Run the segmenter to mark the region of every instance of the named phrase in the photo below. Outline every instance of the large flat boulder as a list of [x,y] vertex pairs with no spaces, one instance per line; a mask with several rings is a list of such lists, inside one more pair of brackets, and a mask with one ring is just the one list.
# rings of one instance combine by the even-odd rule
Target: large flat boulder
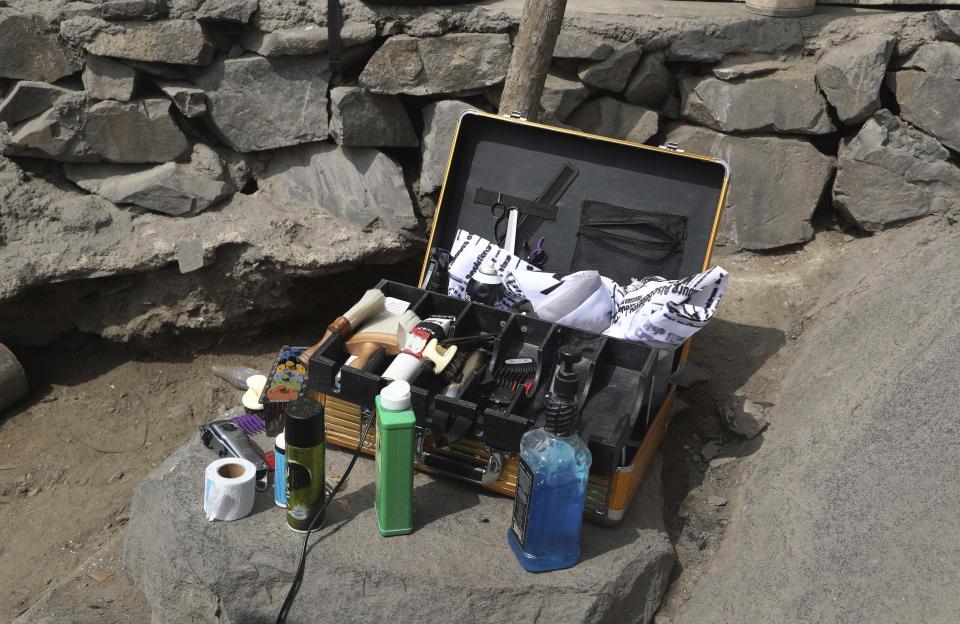
[[665,137],[689,152],[709,155],[723,159],[730,165],[731,179],[719,237],[721,241],[752,250],[766,250],[806,242],[813,237],[812,217],[833,174],[834,159],[822,153],[808,140],[797,137],[760,136],[742,137],[727,135],[694,126],[679,126],[669,131]]
[[421,39],[402,35],[389,38],[369,60],[360,77],[360,84],[369,90],[377,93],[421,95],[460,94],[499,84],[505,79],[512,51],[509,36],[505,34],[459,33]]
[[474,109],[474,106],[459,100],[445,100],[432,103],[424,107],[422,112],[424,128],[421,145],[422,164],[419,185],[419,194],[425,195],[439,189],[443,182],[457,124],[461,115],[466,111]]
[[5,150],[5,154],[38,157],[70,162],[161,163],[180,158],[188,149],[187,139],[170,115],[170,102],[161,98],[150,98],[128,102],[90,100],[82,93],[62,95],[49,110],[17,127],[12,133]]
[[322,206],[332,215],[367,230],[379,227],[413,230],[417,225],[412,200],[406,188],[401,167],[385,154],[375,149],[364,147],[343,147],[328,143],[318,143],[309,145],[278,150],[270,154],[259,180],[260,188],[279,201],[292,204],[307,202]]
[[896,40],[892,35],[866,35],[829,51],[818,61],[816,73],[817,83],[835,110],[841,121],[847,124],[860,123],[880,107],[879,93]]
[[[513,501],[456,481],[417,474],[414,481],[414,534],[383,539],[378,533],[373,505],[374,460],[359,459],[341,495],[327,510],[326,525],[314,539],[302,585],[290,615],[290,622],[338,622],[349,612],[359,621],[436,622],[470,621],[475,623],[552,621],[572,623],[650,622],[665,588],[673,561],[673,549],[664,530],[659,465],[650,470],[622,525],[613,529],[584,524],[582,561],[571,569],[543,574],[526,573],[517,563],[506,541]],[[124,554],[125,569],[151,604],[155,623],[223,621],[262,622],[274,620],[294,573],[303,536],[286,528],[284,512],[273,505],[272,492],[258,494],[251,517],[228,523],[206,521],[202,509],[203,469],[214,457],[196,438],[170,456],[138,486],[133,498]],[[346,452],[327,448],[327,473],[341,474],[349,458]]]
[[61,46],[56,34],[50,31],[46,21],[37,16],[13,12],[3,11],[0,15],[0,78],[7,78],[37,81],[52,82],[73,73],[79,69],[75,61],[71,60]]
[[725,81],[712,76],[687,78],[682,81],[682,114],[685,119],[724,132],[765,132],[815,134],[826,134],[836,130],[827,111],[826,101],[818,89],[812,68],[793,68],[768,75],[736,81]]
[[419,140],[403,105],[398,96],[371,93],[360,87],[336,87],[331,90],[331,114],[330,131],[333,138],[339,145],[382,147],[415,147],[419,145]]
[[322,140],[328,137],[327,91],[329,79],[329,72],[325,56],[293,56],[271,59],[255,55],[246,55],[238,58],[220,60],[193,77],[193,82],[206,92],[208,115],[211,123],[227,145],[240,152],[258,151]]
[[946,146],[956,151],[960,151],[960,117],[955,114],[958,94],[960,90],[960,82],[949,76],[916,70],[903,70],[889,73],[887,78],[888,84],[894,92],[900,108],[900,116],[933,136]]
[[855,136],[842,142],[839,153],[838,170],[833,189],[834,205],[843,216],[865,230],[876,231],[904,220],[960,208],[960,169],[950,161],[950,153],[936,139],[917,129],[910,127],[884,108],[866,122]]
[[200,24],[192,20],[164,20],[153,22],[117,22],[98,30],[84,46],[87,51],[92,54],[139,61],[189,65],[204,65],[210,62],[213,54],[213,47]]
[[[834,254],[827,273],[837,276],[820,282],[816,303],[806,314],[804,331],[775,375],[782,379],[778,402],[765,413],[771,424],[760,447],[750,455],[729,505],[730,517],[722,540],[671,617],[678,624],[857,622],[896,624],[907,622],[951,623],[960,611],[960,594],[949,589],[960,586],[960,487],[946,459],[955,456],[960,377],[956,365],[960,328],[958,253],[960,229],[930,222],[857,242],[859,249]],[[762,307],[766,302],[756,298],[747,304]]]

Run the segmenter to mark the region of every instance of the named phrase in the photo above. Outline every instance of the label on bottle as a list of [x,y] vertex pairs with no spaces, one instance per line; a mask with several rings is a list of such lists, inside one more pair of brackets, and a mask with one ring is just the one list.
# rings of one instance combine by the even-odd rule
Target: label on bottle
[[513,512],[512,529],[514,537],[521,548],[525,547],[533,477],[533,472],[521,456],[518,467],[516,493]]

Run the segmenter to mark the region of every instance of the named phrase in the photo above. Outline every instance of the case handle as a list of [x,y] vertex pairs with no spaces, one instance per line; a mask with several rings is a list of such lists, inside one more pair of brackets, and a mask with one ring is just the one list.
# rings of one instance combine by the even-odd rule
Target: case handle
[[502,453],[495,451],[491,451],[487,466],[483,467],[469,465],[452,458],[427,451],[423,451],[420,460],[424,465],[441,474],[484,486],[490,485],[498,480],[502,471],[503,462]]

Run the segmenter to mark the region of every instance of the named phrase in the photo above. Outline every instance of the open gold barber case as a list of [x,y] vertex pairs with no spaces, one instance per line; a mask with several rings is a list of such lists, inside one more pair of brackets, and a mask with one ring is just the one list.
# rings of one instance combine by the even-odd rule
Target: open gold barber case
[[[727,164],[717,159],[685,153],[675,146],[651,147],[533,123],[522,119],[469,111],[459,119],[419,284],[423,286],[434,248],[450,250],[458,228],[494,240],[490,197],[515,198],[555,206],[554,214],[542,216],[533,239],[543,237],[547,258],[543,271],[564,272],[582,269],[585,256],[604,265],[590,267],[622,284],[653,274],[675,279],[707,269],[729,178]],[[396,282],[382,281],[378,286],[386,295],[409,301],[421,319],[437,313],[456,317],[454,336],[496,332],[494,360],[513,356],[521,346],[537,349],[539,365],[534,399],[500,412],[467,400],[437,396],[441,387],[432,375],[421,375],[412,385],[418,432],[417,467],[428,472],[454,477],[511,496],[515,493],[520,436],[542,418],[540,403],[554,371],[560,346],[573,342],[583,350],[580,434],[594,455],[584,515],[592,521],[613,526],[622,519],[668,427],[675,389],[670,379],[684,365],[689,343],[667,358],[646,346],[487,307]],[[372,410],[375,396],[386,382],[376,372],[345,368],[342,345],[335,344],[314,354],[309,364],[310,387],[325,396],[327,441],[355,449],[360,431],[360,410]],[[590,221],[587,206],[602,206],[607,219]],[[373,453],[374,434],[371,430],[364,450]],[[340,372],[340,388],[334,393],[336,373]]]

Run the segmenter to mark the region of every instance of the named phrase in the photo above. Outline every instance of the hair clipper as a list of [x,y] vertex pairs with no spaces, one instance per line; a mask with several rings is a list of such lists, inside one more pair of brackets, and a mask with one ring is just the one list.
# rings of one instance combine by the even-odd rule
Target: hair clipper
[[246,433],[235,423],[231,420],[217,420],[199,427],[201,439],[205,446],[217,452],[219,457],[231,456],[245,459],[253,463],[256,468],[257,482],[256,486],[259,491],[265,491],[267,487],[267,475],[269,471],[269,467],[259,451],[250,440]]

